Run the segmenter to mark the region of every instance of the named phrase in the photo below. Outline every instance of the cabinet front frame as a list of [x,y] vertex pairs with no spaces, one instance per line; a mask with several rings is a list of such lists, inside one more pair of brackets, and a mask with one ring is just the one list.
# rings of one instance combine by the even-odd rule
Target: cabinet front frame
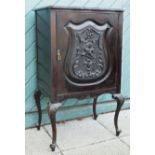
[[[52,86],[53,94],[54,99],[58,100],[60,98],[64,98],[62,99],[73,97],[80,97],[82,98],[88,96],[92,96],[99,95],[103,93],[120,93],[121,75],[121,69],[122,43],[121,45],[122,39],[122,23],[123,17],[122,12],[112,11],[104,11],[106,12],[99,10],[100,11],[88,10],[80,10],[80,13],[93,13],[94,15],[95,11],[97,14],[117,14],[118,18],[117,29],[117,44],[116,51],[118,56],[116,58],[115,56],[115,61],[117,61],[116,70],[117,70],[115,76],[115,83],[114,85],[109,87],[95,88],[88,90],[84,88],[82,89],[77,89],[77,91],[70,91],[67,89],[63,87],[60,86],[63,84],[64,84],[60,77],[64,75],[63,74],[61,67],[63,65],[63,61],[58,61],[57,58],[57,50],[59,50],[59,36],[56,35],[59,35],[58,30],[62,27],[59,25],[58,18],[60,12],[61,12],[65,13],[66,11],[72,13],[79,13],[79,10],[51,10],[51,44],[52,52],[51,56],[52,62],[52,70],[51,72],[53,73],[52,78]],[[64,58],[63,54],[62,56],[62,60]],[[62,91],[59,90],[61,89]],[[61,72],[61,76],[60,74]]]

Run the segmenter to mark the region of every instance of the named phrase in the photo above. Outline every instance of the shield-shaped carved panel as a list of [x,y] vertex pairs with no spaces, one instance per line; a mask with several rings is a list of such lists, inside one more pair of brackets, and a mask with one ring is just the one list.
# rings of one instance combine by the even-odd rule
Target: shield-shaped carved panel
[[91,86],[102,83],[103,82],[108,78],[111,73],[113,66],[111,62],[109,57],[108,52],[106,45],[106,34],[111,32],[112,26],[108,23],[104,23],[103,25],[99,25],[92,21],[88,20],[80,24],[75,24],[71,22],[68,23],[65,27],[66,30],[69,36],[69,43],[68,48],[64,62],[64,71],[66,80],[71,84],[77,86]]

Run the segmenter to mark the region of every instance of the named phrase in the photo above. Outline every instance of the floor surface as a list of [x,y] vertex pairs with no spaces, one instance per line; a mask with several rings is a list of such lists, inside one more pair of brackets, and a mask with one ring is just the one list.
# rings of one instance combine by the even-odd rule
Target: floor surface
[[42,126],[40,131],[37,131],[36,128],[31,129],[27,129],[25,133],[26,144],[25,148],[26,152],[25,155],[129,155],[130,147],[130,110],[124,110],[120,112],[119,119],[118,124],[119,122],[119,127],[122,131],[119,137],[115,137],[115,132],[114,125],[113,121],[114,113],[110,113],[104,114],[98,116],[97,120],[95,120],[91,117],[80,120],[76,120],[68,121],[64,123],[57,123],[58,136],[57,139],[57,147],[55,152],[51,152],[49,145],[51,142],[51,126],[49,125]]

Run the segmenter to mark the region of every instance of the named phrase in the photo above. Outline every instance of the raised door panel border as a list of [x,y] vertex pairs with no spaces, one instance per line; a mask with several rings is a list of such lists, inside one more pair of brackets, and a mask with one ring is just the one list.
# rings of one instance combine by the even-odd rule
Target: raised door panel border
[[116,82],[118,77],[118,73],[116,73],[120,65],[116,64],[117,59],[121,59],[119,58],[115,59],[116,55],[120,55],[121,50],[119,50],[119,53],[116,52],[118,48],[117,45],[121,40],[113,42],[112,40],[108,39],[109,44],[113,44],[113,46],[109,52],[113,53],[112,58],[115,64],[114,65],[114,70],[116,70],[111,77],[115,77],[115,79],[111,79],[106,83],[102,82],[104,83],[98,85],[85,87],[81,88],[79,87],[75,87],[72,85],[68,84],[68,82],[66,82],[63,65],[64,67],[64,61],[66,56],[66,52],[68,48],[69,42],[68,44],[69,36],[70,35],[66,35],[67,31],[65,30],[65,26],[70,22],[76,23],[76,24],[84,22],[89,20],[94,21],[100,25],[105,24],[107,21],[110,25],[114,26],[114,30],[113,34],[114,36],[114,40],[116,40],[120,37],[118,36],[119,30],[118,29],[119,23],[118,18],[120,14],[120,12],[115,12],[117,11],[111,12],[106,12],[108,11],[103,12],[99,11],[100,12],[94,11],[83,11],[74,10],[76,11],[70,10],[58,10],[57,13],[57,19],[56,17],[57,25],[57,36],[58,34],[57,43],[57,49],[59,49],[61,53],[61,56],[62,60],[58,62],[58,67],[59,69],[58,74],[58,78],[57,76],[59,83],[57,89],[57,91],[59,95],[63,94],[67,95],[67,93],[71,93],[75,94],[79,92],[84,91],[88,93],[89,90],[99,91],[101,89],[103,93],[106,92],[106,87],[108,91],[109,90],[115,91],[118,90]]

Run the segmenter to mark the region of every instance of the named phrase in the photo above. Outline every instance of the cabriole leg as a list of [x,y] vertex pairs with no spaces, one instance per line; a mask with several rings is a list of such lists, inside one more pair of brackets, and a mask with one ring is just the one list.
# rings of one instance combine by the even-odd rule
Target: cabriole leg
[[42,117],[41,106],[40,102],[41,92],[39,89],[38,91],[36,91],[34,95],[35,101],[38,111],[38,124],[36,126],[39,131],[40,129],[40,128]]
[[121,131],[118,127],[118,119],[119,113],[123,104],[125,100],[123,96],[120,94],[113,94],[112,96],[117,102],[117,107],[115,112],[114,121],[115,128],[116,132],[116,136],[119,136],[121,132]]
[[93,116],[96,121],[97,118],[96,107],[97,101],[97,97],[94,97],[93,106]]
[[52,136],[53,134],[52,139],[52,144],[50,144],[50,147],[52,151],[55,151],[56,143],[57,135],[56,120],[56,113],[58,109],[58,108],[63,104],[59,103],[52,104],[50,102],[48,112],[51,123],[52,129]]

